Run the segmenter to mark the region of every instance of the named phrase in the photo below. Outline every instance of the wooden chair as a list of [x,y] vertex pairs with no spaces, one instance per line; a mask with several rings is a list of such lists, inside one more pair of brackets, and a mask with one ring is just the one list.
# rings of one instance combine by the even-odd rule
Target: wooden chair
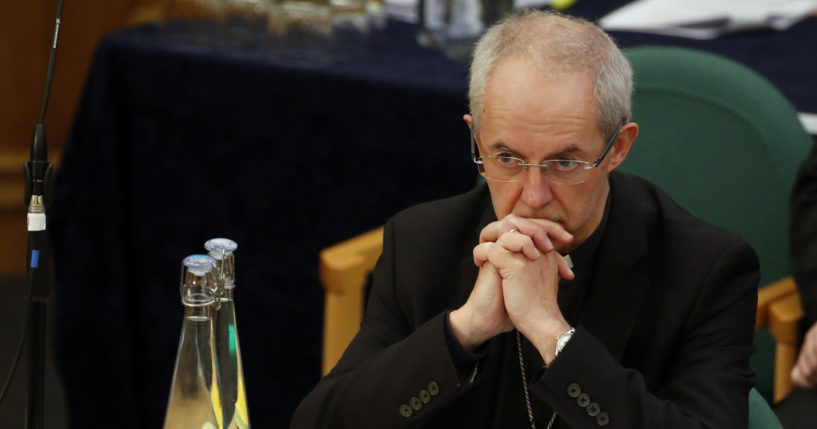
[[804,317],[804,311],[801,304],[800,297],[791,275],[780,282],[781,297],[772,301],[768,308],[768,326],[776,341],[775,360],[774,394],[773,399],[775,403],[779,402],[791,392],[792,386],[790,375],[798,356],[803,335],[801,322]]
[[359,329],[363,314],[365,287],[369,275],[382,251],[383,227],[375,229],[325,249],[320,254],[320,278],[325,290],[324,324],[322,366],[322,375],[326,375],[337,362],[352,339]]

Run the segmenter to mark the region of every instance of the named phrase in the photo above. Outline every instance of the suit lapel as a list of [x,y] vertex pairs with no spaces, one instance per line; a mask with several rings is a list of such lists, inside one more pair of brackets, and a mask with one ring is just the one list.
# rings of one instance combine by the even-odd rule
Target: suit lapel
[[616,359],[621,359],[644,298],[650,284],[648,274],[648,232],[653,217],[648,214],[652,211],[646,203],[650,196],[638,193],[639,187],[634,187],[614,173],[610,175],[612,198],[612,205],[604,237],[600,245],[591,287],[583,312],[581,325],[602,342]]

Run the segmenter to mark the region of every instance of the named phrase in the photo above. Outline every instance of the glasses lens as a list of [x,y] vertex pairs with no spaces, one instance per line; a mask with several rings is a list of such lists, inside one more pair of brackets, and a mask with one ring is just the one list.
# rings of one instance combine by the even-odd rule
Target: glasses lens
[[547,171],[549,179],[554,183],[565,184],[576,184],[584,182],[587,178],[592,167],[587,162],[575,160],[555,160],[546,162],[548,163]]
[[479,172],[488,180],[500,182],[512,182],[516,181],[523,169],[521,165],[522,160],[507,156],[487,156],[483,158],[482,167]]
[[[514,182],[522,179],[525,170],[538,167],[525,165],[523,161],[517,158],[505,156],[487,156],[482,158],[482,164],[478,164],[480,174],[488,180],[499,182]],[[558,184],[578,184],[587,180],[592,166],[587,162],[575,160],[548,160],[538,166],[550,182]]]

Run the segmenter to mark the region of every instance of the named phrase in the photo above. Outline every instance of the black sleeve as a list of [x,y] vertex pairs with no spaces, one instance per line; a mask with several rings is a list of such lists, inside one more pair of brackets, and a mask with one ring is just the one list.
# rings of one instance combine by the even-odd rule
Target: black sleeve
[[397,288],[394,269],[395,253],[395,227],[392,220],[385,227],[383,253],[375,268],[373,288],[361,328],[335,367],[302,402],[296,410],[290,428],[396,428],[417,426],[458,397],[469,387],[470,383],[453,361],[446,336],[445,311],[418,326],[413,326],[406,315]]
[[655,389],[648,390],[644,377],[636,370],[622,366],[592,334],[580,328],[562,351],[531,389],[537,398],[549,404],[574,429],[596,429],[601,426],[611,429],[696,428],[746,428],[748,424],[748,394],[755,381],[748,361],[753,349],[753,320],[756,309],[759,268],[757,257],[748,245],[741,244],[725,251],[712,265],[687,323],[687,330],[679,340],[680,345],[664,381]]

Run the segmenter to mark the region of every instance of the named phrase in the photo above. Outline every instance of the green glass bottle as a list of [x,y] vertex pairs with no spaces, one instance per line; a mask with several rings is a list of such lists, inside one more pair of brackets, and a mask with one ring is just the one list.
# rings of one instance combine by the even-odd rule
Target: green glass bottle
[[225,429],[241,429],[250,428],[244,381],[243,369],[237,329],[234,303],[235,275],[235,263],[234,252],[237,248],[237,244],[231,240],[223,238],[216,238],[206,242],[205,247],[216,263],[214,271],[217,287],[217,300],[215,306],[215,319],[214,324],[216,356],[218,360],[219,376],[221,391],[221,407]]

